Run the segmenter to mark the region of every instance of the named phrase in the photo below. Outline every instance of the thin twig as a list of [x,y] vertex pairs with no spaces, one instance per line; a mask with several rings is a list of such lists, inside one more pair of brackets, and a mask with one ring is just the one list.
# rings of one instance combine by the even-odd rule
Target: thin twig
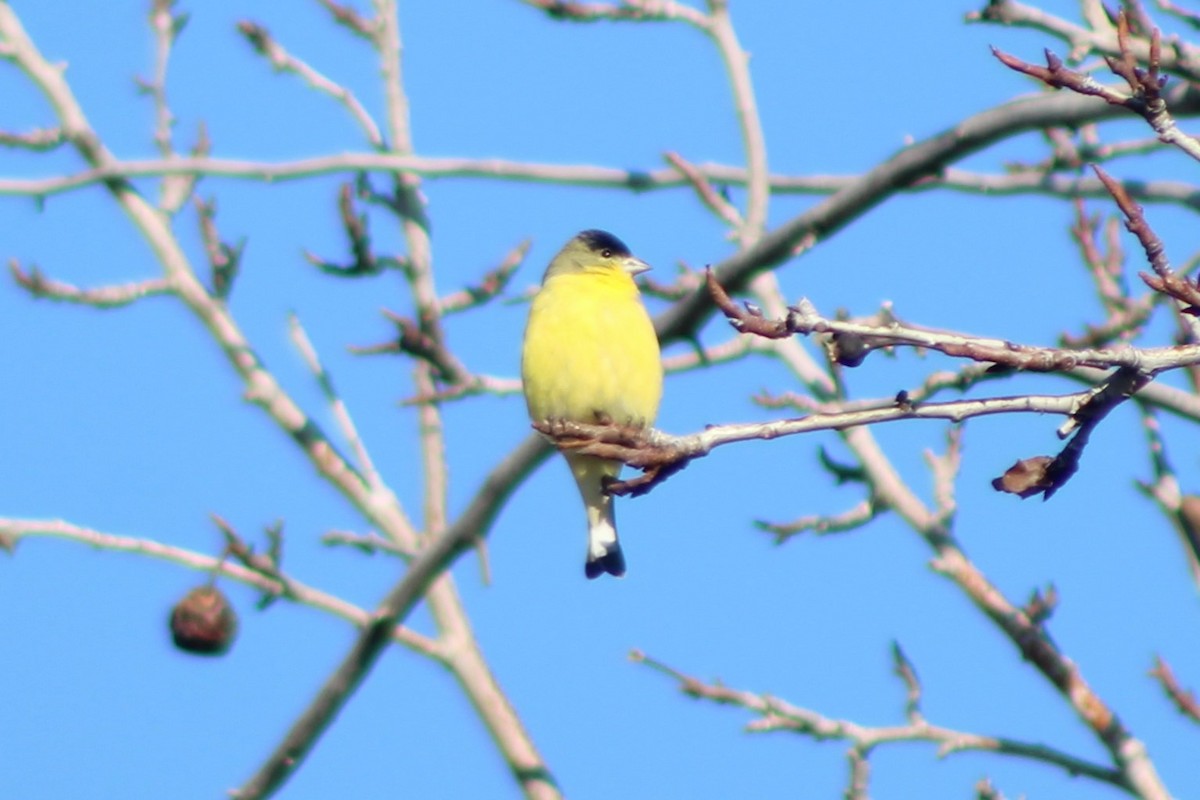
[[508,252],[497,266],[486,272],[480,281],[463,289],[440,298],[438,305],[443,315],[465,311],[486,303],[503,293],[515,272],[523,263],[532,242],[528,238]]
[[238,23],[238,29],[260,55],[264,56],[276,71],[294,74],[316,90],[333,98],[343,106],[361,128],[369,144],[379,151],[387,148],[379,127],[352,91],[330,79],[301,59],[291,54],[273,38],[264,26],[245,20]]
[[1078,350],[1017,344],[1013,342],[923,328],[905,324],[894,317],[886,323],[870,324],[828,318],[819,314],[810,301],[802,300],[783,318],[769,318],[739,307],[720,286],[710,272],[709,287],[715,302],[736,330],[771,339],[783,339],[794,335],[837,334],[861,337],[876,347],[905,346],[937,351],[949,356],[994,364],[1029,372],[1064,372],[1080,367],[1106,368],[1127,367],[1153,373],[1200,362],[1200,347],[1183,347],[1133,348],[1129,346]]
[[214,298],[225,302],[229,297],[240,271],[241,259],[246,243],[245,239],[234,245],[227,244],[220,235],[216,223],[216,200],[206,201],[197,196],[193,198],[205,253],[209,263],[211,279],[211,292]]
[[1153,482],[1138,481],[1136,485],[1148,496],[1152,498],[1178,534],[1193,582],[1200,586],[1200,496],[1193,494],[1184,494],[1175,471],[1168,458],[1166,443],[1156,416],[1149,408],[1142,408],[1142,421],[1154,477]]
[[288,317],[289,331],[294,345],[316,380],[342,432],[343,436],[354,454],[358,467],[367,483],[376,490],[382,490],[384,486],[382,479],[374,463],[346,405],[334,387],[332,378],[323,365],[311,341],[295,313],[290,313]]
[[[279,580],[250,567],[231,562],[225,557],[211,556],[151,539],[111,534],[59,520],[0,518],[0,537],[10,539],[14,545],[24,540],[42,537],[59,538],[77,542],[94,549],[135,554],[165,561],[203,573],[217,573],[267,594],[285,596],[289,601],[331,614],[361,628],[369,622],[368,611],[290,577],[286,595]],[[442,655],[436,642],[408,628],[396,625],[389,634],[392,640],[424,655],[440,660]]]
[[330,0],[317,0],[329,12],[335,21],[361,37],[371,40],[375,34],[375,30],[378,24],[378,20],[365,18],[351,6]]
[[25,271],[16,259],[10,259],[9,268],[14,280],[35,298],[84,305],[102,309],[111,309],[125,306],[147,297],[170,294],[175,290],[168,279],[159,278],[118,285],[84,289],[71,284],[46,277],[36,266]]
[[1155,656],[1155,665],[1150,673],[1160,684],[1170,700],[1181,713],[1193,722],[1200,723],[1200,702],[1193,691],[1182,687],[1169,664],[1160,656]]
[[[1167,79],[1160,72],[1162,61],[1161,35],[1157,28],[1152,31],[1144,58],[1135,53],[1128,15],[1123,11],[1118,15],[1117,36],[1117,53],[1106,57],[1110,69],[1127,83],[1128,90],[1102,84],[1085,73],[1068,68],[1050,49],[1045,51],[1047,66],[1042,67],[1025,62],[993,47],[993,54],[1008,67],[1033,77],[1054,88],[1066,88],[1083,95],[1099,97],[1110,104],[1123,107],[1142,116],[1154,130],[1160,141],[1175,146],[1195,159],[1200,160],[1200,140],[1181,132],[1162,95]],[[1138,66],[1139,59],[1148,65],[1145,69]]]
[[703,29],[708,23],[708,18],[700,12],[689,6],[669,0],[624,0],[618,4],[593,2],[576,2],[572,0],[522,0],[525,4],[544,11],[553,18],[575,22],[619,21],[654,22],[682,20]]
[[758,519],[754,524],[760,529],[773,534],[775,544],[782,544],[793,537],[809,531],[818,536],[843,533],[860,529],[873,521],[883,510],[870,499],[865,499],[844,512],[833,514],[807,515],[785,523],[773,523]]
[[715,425],[693,434],[674,436],[658,431],[640,431],[609,425],[554,421],[534,424],[535,429],[552,438],[562,450],[617,460],[646,471],[645,475],[611,484],[607,490],[610,494],[640,496],[694,460],[706,456],[715,448],[739,442],[774,439],[822,430],[839,430],[907,419],[938,419],[960,422],[968,418],[997,414],[1023,413],[1073,415],[1094,395],[1094,389],[1066,395],[1023,395],[911,405],[891,403],[839,413],[816,413],[800,418],[762,422]]
[[742,249],[758,243],[766,227],[770,194],[766,141],[759,114],[749,67],[750,56],[741,47],[730,14],[727,0],[708,0],[708,20],[703,29],[716,45],[729,77],[735,114],[739,124],[747,172],[747,197],[743,223],[733,228]]
[[58,128],[44,128],[22,133],[0,131],[0,146],[18,148],[38,152],[52,151],[66,142],[62,130]]
[[905,712],[906,718],[910,724],[917,725],[924,723],[924,719],[920,709],[922,693],[922,688],[914,666],[897,641],[893,641],[892,648],[893,672],[900,678],[906,689]]
[[166,85],[169,64],[174,44],[188,19],[187,14],[174,14],[174,0],[153,0],[149,18],[155,41],[155,63],[152,77],[148,80],[138,80],[139,86],[152,97],[155,113],[154,142],[161,155],[166,158],[174,154],[172,135],[175,118],[168,101]]
[[677,153],[669,152],[664,154],[664,159],[678,170],[687,180],[694,190],[697,196],[705,206],[734,230],[740,229],[744,225],[744,221],[736,206],[727,200],[705,177],[700,170]]
[[1121,772],[1044,745],[1002,737],[986,736],[933,725],[920,718],[907,724],[887,727],[869,727],[847,720],[827,717],[809,709],[796,706],[773,696],[729,688],[720,682],[705,682],[677,670],[637,650],[629,657],[672,679],[684,694],[690,697],[743,708],[756,714],[759,718],[745,725],[748,732],[792,732],[818,740],[834,739],[849,742],[864,754],[879,746],[902,742],[928,742],[937,744],[939,757],[965,751],[983,751],[1033,760],[1056,767],[1072,775],[1081,775],[1122,788],[1126,786]]
[[415,554],[401,548],[392,541],[373,533],[365,534],[358,534],[345,531],[331,531],[321,536],[321,543],[331,546],[346,546],[358,549],[366,553],[371,554],[382,552],[409,559]]
[[[1050,125],[1077,125],[1110,117],[1113,110],[1081,96],[1062,94],[1020,99],[963,120],[944,132],[910,146],[852,182],[831,197],[768,232],[755,246],[737,253],[712,268],[717,280],[731,291],[740,291],[753,275],[791,259],[796,247],[809,238],[818,241],[829,238],[868,210],[895,193],[910,188],[929,175],[999,139],[1024,130],[1039,130]],[[710,316],[714,307],[706,292],[698,291],[678,302],[655,320],[662,342],[690,336]],[[1200,101],[1200,94],[1176,87],[1165,95],[1177,110]]]

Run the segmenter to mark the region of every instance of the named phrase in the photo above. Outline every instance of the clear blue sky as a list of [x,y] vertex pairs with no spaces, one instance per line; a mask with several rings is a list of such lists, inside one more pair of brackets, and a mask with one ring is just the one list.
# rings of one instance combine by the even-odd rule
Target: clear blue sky
[[[874,726],[903,722],[903,688],[890,672],[889,643],[901,642],[925,684],[924,713],[938,725],[1041,742],[1099,761],[1105,754],[1072,712],[951,584],[928,569],[928,548],[894,518],[841,537],[801,537],[778,549],[751,522],[846,510],[862,498],[858,487],[837,487],[815,461],[819,445],[841,452],[833,434],[724,448],[618,512],[630,568],[624,581],[582,579],[583,517],[564,466],[545,464],[502,512],[489,538],[493,585],[482,586],[476,556],[463,557],[454,571],[485,655],[569,797],[838,797],[845,779],[844,744],[742,732],[747,712],[692,701],[626,654],[636,647],[689,673]],[[364,531],[364,523],[253,405],[199,324],[167,298],[108,313],[35,301],[0,282],[0,374],[4,374],[0,516],[51,518],[216,553],[215,511],[251,537],[277,518],[286,521],[285,567],[299,579],[371,608],[400,574],[397,562],[318,544],[328,529]],[[204,576],[159,562],[38,538],[0,561],[0,633],[4,646],[0,797],[218,797],[250,775],[345,652],[355,633],[347,624],[282,601],[259,613],[251,590],[224,583],[241,614],[242,634],[227,658],[197,661],[172,649],[164,621],[171,604]],[[710,42],[683,25],[559,25],[514,1],[466,4],[406,2],[401,11],[415,144],[421,154],[655,169],[669,149],[697,162],[739,163],[742,153],[724,74]],[[979,419],[967,425],[957,533],[978,566],[1016,602],[1053,581],[1063,601],[1050,632],[1146,746],[1177,796],[1200,796],[1195,736],[1145,675],[1156,651],[1200,683],[1195,592],[1173,533],[1132,485],[1150,474],[1136,414],[1122,408],[1094,436],[1078,476],[1049,503],[994,494],[988,482],[1018,458],[1057,450],[1056,418]],[[1033,32],[961,24],[969,3],[775,4],[731,4],[754,70],[773,172],[860,173],[903,146],[1034,87],[990,57],[989,42],[1034,61],[1054,41]],[[990,200],[929,192],[894,199],[780,272],[789,297],[866,315],[886,300],[913,322],[1044,344],[1100,314],[1067,232],[1069,206],[1033,197]],[[335,214],[336,176],[274,185],[208,179],[200,193],[217,197],[223,235],[249,242],[230,307],[270,368],[313,417],[334,430],[326,407],[286,335],[286,313],[296,311],[323,356],[385,475],[408,508],[420,509],[421,479],[406,362],[349,357],[346,345],[378,342],[390,334],[380,310],[412,311],[405,287],[393,277],[346,283],[313,274],[301,250],[343,259],[345,242]],[[367,48],[327,22],[318,3],[184,3],[193,16],[174,54],[169,89],[183,147],[203,119],[219,156],[273,161],[367,149],[352,121],[329,99],[271,71],[234,30],[244,17],[265,24],[281,43],[382,112],[375,64]],[[383,661],[282,794],[284,798],[509,797],[518,791],[454,682],[428,661],[396,648]],[[471,180],[426,182],[439,288],[447,292],[474,280],[524,237],[534,242],[510,294],[532,287],[555,249],[582,227],[613,230],[668,281],[678,261],[701,267],[732,252],[721,228],[684,189],[644,194]],[[120,158],[152,158],[152,107],[132,81],[150,71],[153,50],[142,1],[98,4],[13,3],[43,53],[60,62],[92,124]],[[157,276],[152,253],[99,187],[48,199],[2,198],[1,253],[83,286]],[[1010,797],[1118,797],[1118,793],[1039,765],[968,753],[937,762],[931,745],[903,745],[875,753],[872,783],[877,798],[966,797],[985,775]],[[770,416],[749,395],[797,389],[781,367],[759,361],[669,378],[659,427],[672,432]],[[453,508],[461,509],[485,473],[529,431],[519,397],[453,403],[446,408]],[[515,377],[524,305],[497,304],[447,322],[451,344],[473,371]],[[849,377],[857,397],[892,396],[944,363],[910,354],[873,360]],[[876,431],[897,465],[928,499],[922,450],[943,448],[943,426],[914,422]],[[0,64],[0,129],[52,126],[52,112],[12,65]],[[0,177],[45,176],[81,168],[75,154],[0,151]],[[1152,216],[1178,263],[1194,245],[1194,219],[1157,207]],[[1041,157],[1036,136],[972,157],[968,166],[994,172],[1006,161]],[[1169,424],[1174,465],[1195,490],[1197,432]],[[1128,165],[1142,175],[1188,177],[1196,166],[1172,153]],[[989,390],[1067,392],[1067,383],[1049,377]],[[774,224],[815,202],[797,195],[772,201]],[[203,259],[193,224],[185,215],[176,226],[197,262]],[[381,218],[372,230],[381,251],[400,242]],[[1134,123],[1110,128],[1118,138],[1147,137]],[[705,340],[722,341],[729,328],[714,321]],[[1162,325],[1148,344],[1170,343]]]

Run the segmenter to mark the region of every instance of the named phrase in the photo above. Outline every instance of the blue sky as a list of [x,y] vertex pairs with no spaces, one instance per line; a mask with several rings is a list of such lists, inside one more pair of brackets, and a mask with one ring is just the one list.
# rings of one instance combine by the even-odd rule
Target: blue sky
[[[564,465],[547,462],[504,508],[489,537],[492,585],[481,585],[478,558],[468,554],[453,570],[484,653],[568,797],[840,797],[846,744],[742,732],[749,713],[686,699],[662,676],[626,658],[635,647],[686,672],[869,725],[901,724],[904,694],[888,660],[891,641],[900,641],[923,681],[925,715],[937,725],[1040,742],[1098,761],[1105,754],[1067,706],[949,582],[929,570],[929,549],[893,516],[841,537],[800,537],[778,548],[751,523],[846,510],[861,499],[860,488],[835,485],[815,459],[820,445],[844,455],[835,435],[825,434],[723,448],[618,512],[630,571],[623,581],[582,579],[583,517]],[[398,562],[319,544],[328,529],[365,532],[365,524],[254,405],[201,327],[179,304],[162,297],[110,312],[33,301],[6,281],[0,284],[0,370],[6,377],[0,517],[50,518],[216,553],[221,543],[208,515],[217,512],[252,539],[277,518],[286,521],[285,568],[300,579],[370,609],[401,573]],[[346,651],[355,631],[322,613],[281,602],[259,612],[251,589],[223,582],[241,617],[240,639],[225,659],[194,660],[171,648],[164,621],[171,604],[205,577],[167,563],[34,538],[0,561],[0,633],[6,646],[0,796],[213,798],[246,780]],[[696,162],[740,163],[743,154],[721,64],[708,40],[681,25],[566,25],[510,0],[471,5],[410,1],[400,9],[414,141],[419,154],[658,169],[668,149]],[[1057,450],[1056,418],[987,418],[967,424],[956,533],[978,566],[1016,602],[1052,581],[1063,600],[1049,630],[1091,684],[1146,744],[1167,785],[1180,797],[1198,794],[1195,735],[1145,674],[1158,652],[1195,686],[1200,675],[1195,593],[1173,532],[1132,485],[1150,474],[1137,415],[1123,408],[1096,432],[1077,477],[1048,503],[995,494],[988,482],[1019,458]],[[968,4],[854,6],[850,4],[731,4],[752,64],[773,172],[853,175],[904,146],[1034,87],[990,57],[988,43],[1034,61],[1054,41],[1030,31],[962,24]],[[932,192],[896,197],[779,272],[788,296],[865,315],[889,299],[903,319],[1043,345],[1101,313],[1068,235],[1069,205],[1035,197],[984,199]],[[412,313],[406,287],[392,275],[352,283],[316,275],[300,254],[346,257],[336,210],[337,175],[275,184],[205,179],[200,194],[218,199],[221,233],[248,243],[230,309],[282,385],[328,431],[336,427],[286,332],[287,313],[296,312],[328,366],[382,472],[407,508],[420,510],[421,482],[409,365],[399,359],[351,357],[345,347],[387,338],[383,308]],[[181,148],[204,120],[217,156],[275,161],[368,149],[348,116],[330,100],[271,70],[234,30],[247,17],[381,114],[377,67],[366,46],[327,23],[318,3],[197,2],[172,60],[169,88]],[[733,252],[722,228],[685,189],[640,194],[473,179],[426,181],[438,286],[445,293],[475,280],[526,237],[533,245],[508,294],[536,285],[546,260],[578,229],[613,230],[668,281],[678,261],[701,267]],[[281,797],[513,797],[519,793],[455,683],[432,663],[397,647],[379,665]],[[153,64],[144,2],[98,6],[12,3],[44,55],[68,64],[66,75],[94,127],[119,158],[153,158],[152,107],[132,83]],[[152,253],[99,187],[48,199],[1,198],[3,255],[83,286],[158,276]],[[874,797],[966,797],[985,775],[1010,797],[1115,797],[1119,793],[1043,766],[969,752],[938,761],[930,744],[880,749],[872,758]],[[682,434],[712,423],[771,418],[749,396],[799,388],[779,365],[758,360],[668,378],[659,427]],[[462,510],[487,471],[529,432],[519,397],[481,397],[445,407],[452,511]],[[497,303],[446,321],[451,345],[473,371],[515,377],[525,306]],[[931,497],[922,450],[944,448],[944,425],[914,421],[876,430],[878,439],[921,496]],[[856,397],[887,397],[947,363],[907,353],[870,360],[847,378]],[[51,110],[9,63],[0,65],[0,129],[52,126]],[[0,151],[0,178],[47,176],[81,168],[75,154]],[[1192,254],[1195,223],[1177,208],[1150,208],[1176,264]],[[1165,419],[1173,461],[1185,486],[1197,486],[1196,430]],[[1026,136],[972,157],[964,166],[983,171],[1042,156],[1036,136]],[[1115,173],[1185,179],[1194,165],[1172,152],[1113,166]],[[1070,391],[1065,381],[1045,377],[983,387],[999,393]],[[810,196],[773,198],[773,225],[814,204]],[[203,259],[193,217],[182,214],[175,227],[193,259]],[[382,216],[371,229],[381,252],[401,242]],[[1113,140],[1148,136],[1132,121],[1105,126]],[[1169,326],[1155,326],[1145,343],[1169,344]],[[717,320],[703,332],[709,343],[731,335]],[[1130,240],[1129,276],[1143,267]],[[1043,4],[1072,18],[1072,3]],[[432,630],[421,610],[412,626]]]

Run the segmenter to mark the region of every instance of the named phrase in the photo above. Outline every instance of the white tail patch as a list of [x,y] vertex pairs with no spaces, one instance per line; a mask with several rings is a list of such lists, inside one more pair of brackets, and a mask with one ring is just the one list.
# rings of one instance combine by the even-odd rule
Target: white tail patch
[[589,528],[588,533],[588,555],[590,560],[596,560],[604,558],[612,549],[619,549],[617,533],[612,517],[612,505],[611,498],[606,498],[603,508],[599,509],[589,506],[588,511]]
[[625,565],[616,530],[613,498],[603,492],[604,480],[617,476],[621,467],[621,463],[589,457],[568,455],[567,459],[570,465],[586,508],[588,527],[588,547],[585,573],[590,579],[606,572],[618,576],[624,573]]

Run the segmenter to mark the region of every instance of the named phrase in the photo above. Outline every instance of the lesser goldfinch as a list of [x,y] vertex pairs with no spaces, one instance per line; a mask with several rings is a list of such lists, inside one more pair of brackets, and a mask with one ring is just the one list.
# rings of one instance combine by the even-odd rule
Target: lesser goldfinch
[[[632,254],[625,244],[609,232],[587,229],[570,240],[548,265],[541,288],[533,300],[524,338],[522,357],[523,390],[531,420],[537,422],[561,420],[588,423],[602,422],[639,427],[653,425],[661,397],[663,376],[657,336],[633,278],[650,267]],[[620,475],[621,462],[566,452],[566,457],[587,510],[588,542],[585,575],[590,579],[605,573],[620,577],[625,571],[625,562],[616,531],[612,497],[604,493],[605,484]]]

